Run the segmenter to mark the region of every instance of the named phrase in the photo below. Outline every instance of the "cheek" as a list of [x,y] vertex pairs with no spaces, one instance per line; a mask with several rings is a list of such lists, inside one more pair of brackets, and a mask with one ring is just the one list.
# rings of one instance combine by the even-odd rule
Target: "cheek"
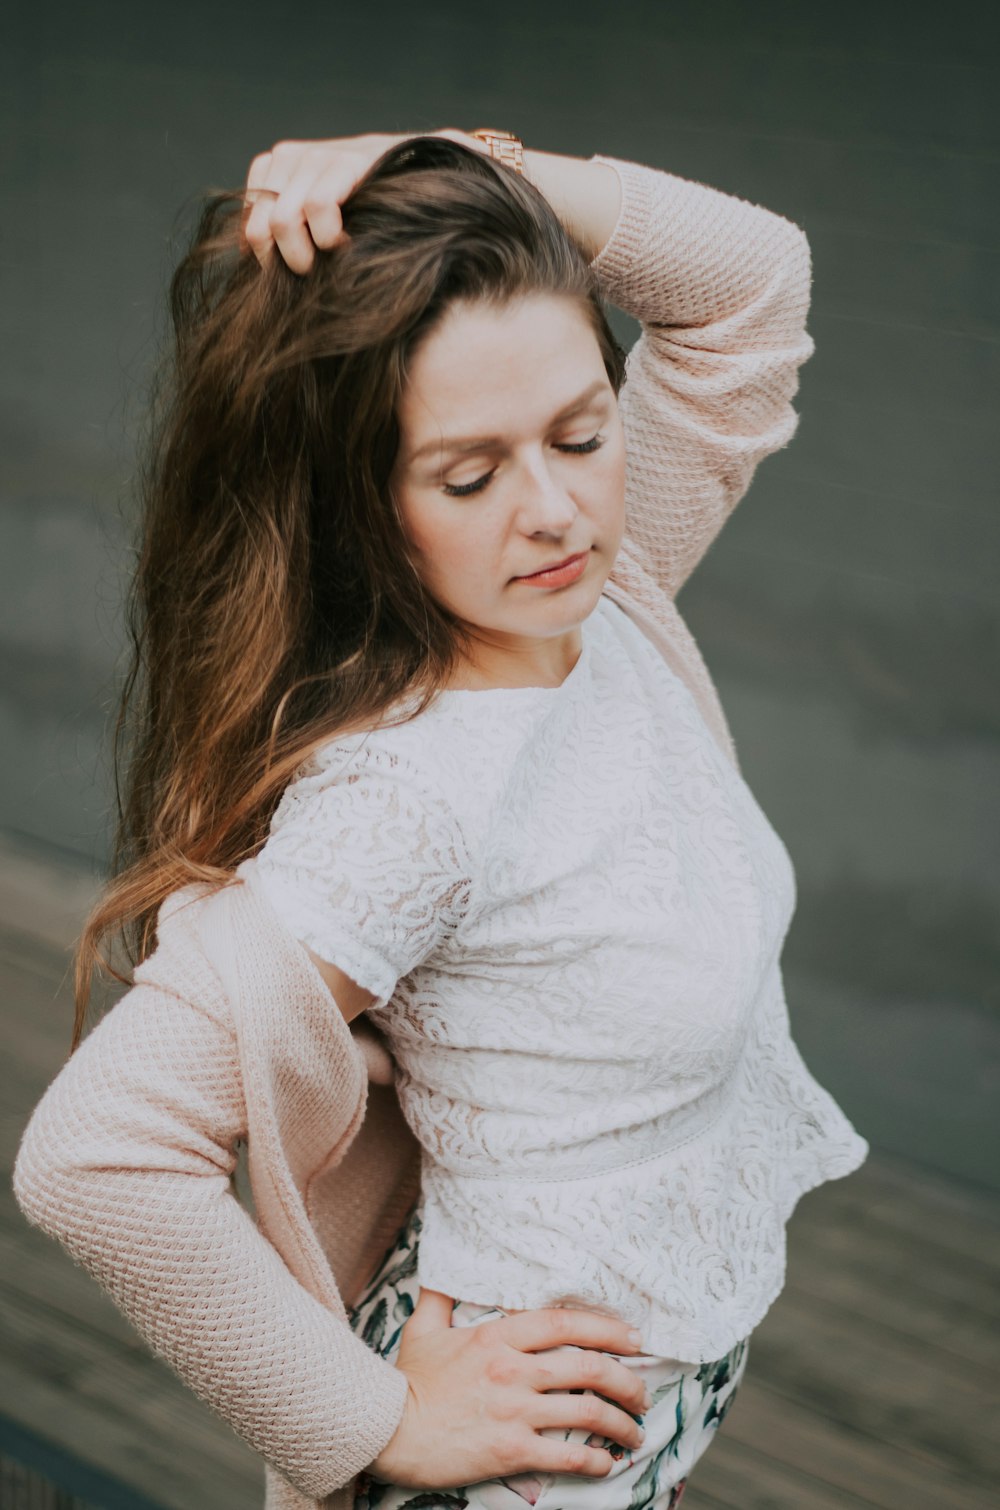
[[408,533],[417,552],[421,575],[428,584],[451,595],[468,590],[468,583],[485,572],[492,544],[488,531],[484,529],[482,519],[475,519],[471,511],[450,513],[447,517],[426,518],[412,521]]
[[434,510],[406,500],[401,507],[401,515],[404,533],[412,551],[424,566],[430,567],[438,559],[447,543],[447,532],[444,521]]
[[609,454],[604,458],[602,467],[594,474],[595,494],[599,500],[603,519],[611,525],[624,511],[624,503],[626,476],[626,458],[624,444],[620,443],[612,447],[608,447]]
[[624,477],[626,462],[626,441],[624,429],[619,419],[616,428],[616,441],[613,454],[616,467]]

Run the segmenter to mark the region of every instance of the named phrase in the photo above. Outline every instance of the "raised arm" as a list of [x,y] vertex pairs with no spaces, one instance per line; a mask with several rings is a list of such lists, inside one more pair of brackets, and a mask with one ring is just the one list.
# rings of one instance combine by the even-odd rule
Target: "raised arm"
[[[606,298],[639,321],[643,330],[630,355],[620,405],[627,445],[626,526],[619,580],[629,590],[675,597],[749,487],[758,462],[790,441],[799,423],[791,402],[799,386],[798,369],[815,348],[804,326],[812,289],[809,243],[802,229],[782,216],[734,195],[656,168],[601,154],[584,159],[528,148],[523,152],[525,173],[588,252]],[[282,143],[254,160],[247,182],[253,205],[244,232],[257,257],[266,262],[277,244],[292,269],[308,271],[318,246],[333,246],[343,231],[339,205],[380,152],[408,137],[367,135],[316,143]],[[490,150],[480,139],[452,127],[428,134],[449,137],[482,154]]]
[[[627,442],[626,536],[643,567],[669,596],[674,598],[749,487],[758,462],[790,441],[799,421],[791,402],[799,386],[798,369],[815,348],[805,326],[811,291],[811,258],[805,232],[784,217],[730,194],[652,167],[599,154],[586,161],[526,150],[525,169],[563,219],[596,254],[592,263],[607,299],[640,322],[642,333],[630,353],[620,406]],[[609,186],[609,171],[620,181],[618,195]]]
[[789,443],[799,423],[791,402],[799,386],[798,369],[815,348],[805,326],[811,287],[811,255],[804,231],[783,217],[707,186],[629,162],[597,158],[613,164],[622,181],[622,210],[617,226],[593,265],[609,300],[641,322],[642,333],[631,351],[620,405],[627,438],[627,534],[642,563],[669,597],[675,597],[748,489],[759,461]]

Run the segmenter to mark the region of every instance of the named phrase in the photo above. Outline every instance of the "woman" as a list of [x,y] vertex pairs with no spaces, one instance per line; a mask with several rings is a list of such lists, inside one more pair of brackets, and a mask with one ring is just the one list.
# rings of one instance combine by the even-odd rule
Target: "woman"
[[[778,960],[795,901],[788,854],[742,780],[716,691],[673,600],[768,454],[792,438],[811,274],[805,235],[784,218],[717,190],[623,160],[527,152],[501,132],[431,134],[282,144],[251,165],[245,204],[214,200],[173,286],[178,356],[156,436],[135,605],[143,711],[114,882],[83,937],[74,1054],[33,1115],[14,1170],[17,1199],[92,1270],[161,1354],[266,1457],[269,1504],[633,1507],[675,1505],[742,1380],[750,1336],[784,1283],[784,1224],[803,1191],[859,1167],[868,1146],[806,1069],[791,1040]],[[102,934],[123,922],[136,934],[136,986],[80,1045],[87,984]],[[363,1129],[393,1112],[419,1152],[419,1184],[397,1180]],[[259,1231],[217,1186],[246,1135]],[[345,1057],[350,1023],[368,1036],[368,1114]],[[627,365],[603,314],[605,297],[642,323]],[[338,1367],[316,1409],[317,1336]],[[343,1235],[381,1200],[349,1264]],[[322,980],[326,1021],[309,1036]]]

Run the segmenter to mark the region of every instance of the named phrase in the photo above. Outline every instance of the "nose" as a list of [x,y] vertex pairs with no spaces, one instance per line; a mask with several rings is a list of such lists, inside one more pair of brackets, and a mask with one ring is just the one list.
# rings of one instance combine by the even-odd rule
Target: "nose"
[[566,533],[571,527],[579,511],[572,497],[542,458],[526,465],[519,487],[521,527],[525,534],[532,535],[541,533],[558,536]]

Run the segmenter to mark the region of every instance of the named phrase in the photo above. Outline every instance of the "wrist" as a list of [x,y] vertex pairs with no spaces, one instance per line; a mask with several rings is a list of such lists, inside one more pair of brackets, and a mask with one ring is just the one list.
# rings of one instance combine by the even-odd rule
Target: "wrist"
[[[544,195],[568,231],[580,241],[591,259],[597,256],[605,246],[618,222],[622,201],[620,179],[610,166],[586,159],[530,149],[522,145],[520,159],[523,176]],[[478,137],[455,128],[447,128],[433,134],[449,137],[485,155],[492,155],[489,145]]]
[[618,223],[622,206],[621,184],[617,173],[610,166],[589,159],[525,148],[524,155],[525,176],[545,197],[565,227],[578,241],[592,261],[603,250]]

